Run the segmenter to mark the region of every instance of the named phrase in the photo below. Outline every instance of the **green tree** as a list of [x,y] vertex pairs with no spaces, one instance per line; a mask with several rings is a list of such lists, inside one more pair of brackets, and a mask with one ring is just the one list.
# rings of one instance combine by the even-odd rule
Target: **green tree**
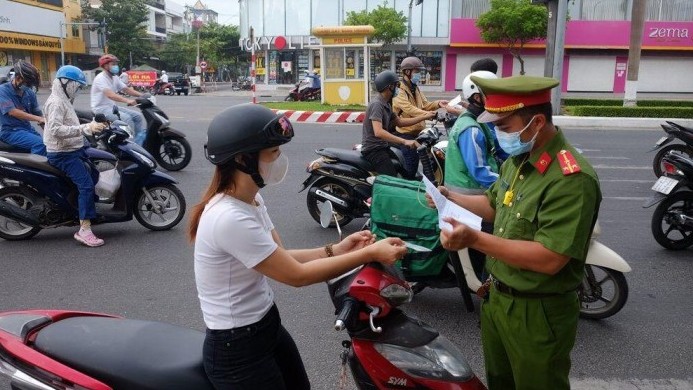
[[141,62],[153,53],[153,46],[145,30],[145,23],[148,19],[148,6],[149,0],[130,0],[126,1],[116,0],[102,0],[100,8],[91,7],[89,0],[81,0],[82,14],[82,20],[99,22],[106,21],[107,52],[117,56],[124,62],[132,54],[133,62]]
[[398,12],[392,8],[386,2],[370,12],[365,10],[357,12],[351,11],[347,13],[347,18],[344,23],[346,25],[371,25],[376,29],[372,37],[374,41],[381,42],[385,46],[390,45],[395,42],[404,39],[407,33],[407,20],[402,11]]
[[521,56],[522,49],[530,40],[545,39],[547,35],[548,19],[548,12],[545,6],[532,5],[530,0],[491,0],[491,9],[479,17],[476,22],[477,27],[481,30],[482,39],[489,43],[495,43],[506,46],[511,54],[520,62],[521,69],[520,74],[524,76],[524,61]]

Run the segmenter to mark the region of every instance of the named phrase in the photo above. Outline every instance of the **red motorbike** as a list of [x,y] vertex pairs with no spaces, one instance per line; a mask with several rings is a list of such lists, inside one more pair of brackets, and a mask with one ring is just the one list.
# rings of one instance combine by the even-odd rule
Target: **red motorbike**
[[171,96],[175,94],[175,86],[170,82],[164,83],[158,80],[157,80],[149,92],[153,95],[169,95]]
[[285,101],[312,101],[321,99],[321,88],[310,88],[310,81],[302,80],[295,84],[294,88],[290,90],[289,94],[285,99]]

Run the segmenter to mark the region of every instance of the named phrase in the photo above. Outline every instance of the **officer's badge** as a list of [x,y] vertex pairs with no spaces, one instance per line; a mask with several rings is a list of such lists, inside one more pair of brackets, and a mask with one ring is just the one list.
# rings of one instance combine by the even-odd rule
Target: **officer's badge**
[[535,165],[534,166],[540,174],[544,174],[550,164],[552,160],[551,156],[546,152],[545,151],[533,165]]
[[565,176],[580,172],[581,170],[580,166],[577,163],[573,155],[569,151],[565,150],[561,150],[558,154],[557,157],[561,167],[563,175]]

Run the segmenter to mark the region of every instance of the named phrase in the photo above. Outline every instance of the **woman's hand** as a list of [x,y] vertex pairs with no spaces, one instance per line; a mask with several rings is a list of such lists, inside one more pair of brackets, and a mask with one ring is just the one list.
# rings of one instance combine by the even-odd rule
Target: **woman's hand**
[[361,249],[375,242],[375,236],[371,232],[367,231],[360,231],[350,235],[338,243],[333,246],[334,254],[337,255],[345,254],[355,250]]
[[387,265],[391,265],[396,261],[401,259],[407,254],[407,249],[404,243],[401,239],[389,237],[379,241],[369,246],[371,259]]

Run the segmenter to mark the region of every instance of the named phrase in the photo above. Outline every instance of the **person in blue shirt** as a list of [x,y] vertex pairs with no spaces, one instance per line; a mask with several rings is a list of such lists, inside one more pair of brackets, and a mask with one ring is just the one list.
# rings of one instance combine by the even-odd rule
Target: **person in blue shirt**
[[471,76],[486,78],[497,78],[496,74],[486,71],[478,71],[470,74],[463,81],[463,99],[468,103],[466,112],[459,116],[448,137],[449,141],[445,165],[445,186],[457,192],[468,194],[481,194],[497,180],[501,161],[498,155],[498,150],[494,133],[488,125],[477,122],[476,118],[484,109],[483,99],[477,87],[471,80]]
[[41,136],[32,126],[30,122],[44,123],[43,114],[37,101],[36,95],[32,89],[40,85],[40,75],[38,69],[30,63],[20,60],[14,65],[14,77],[8,82],[0,85],[0,141],[27,152],[44,156],[46,155],[46,149]]

